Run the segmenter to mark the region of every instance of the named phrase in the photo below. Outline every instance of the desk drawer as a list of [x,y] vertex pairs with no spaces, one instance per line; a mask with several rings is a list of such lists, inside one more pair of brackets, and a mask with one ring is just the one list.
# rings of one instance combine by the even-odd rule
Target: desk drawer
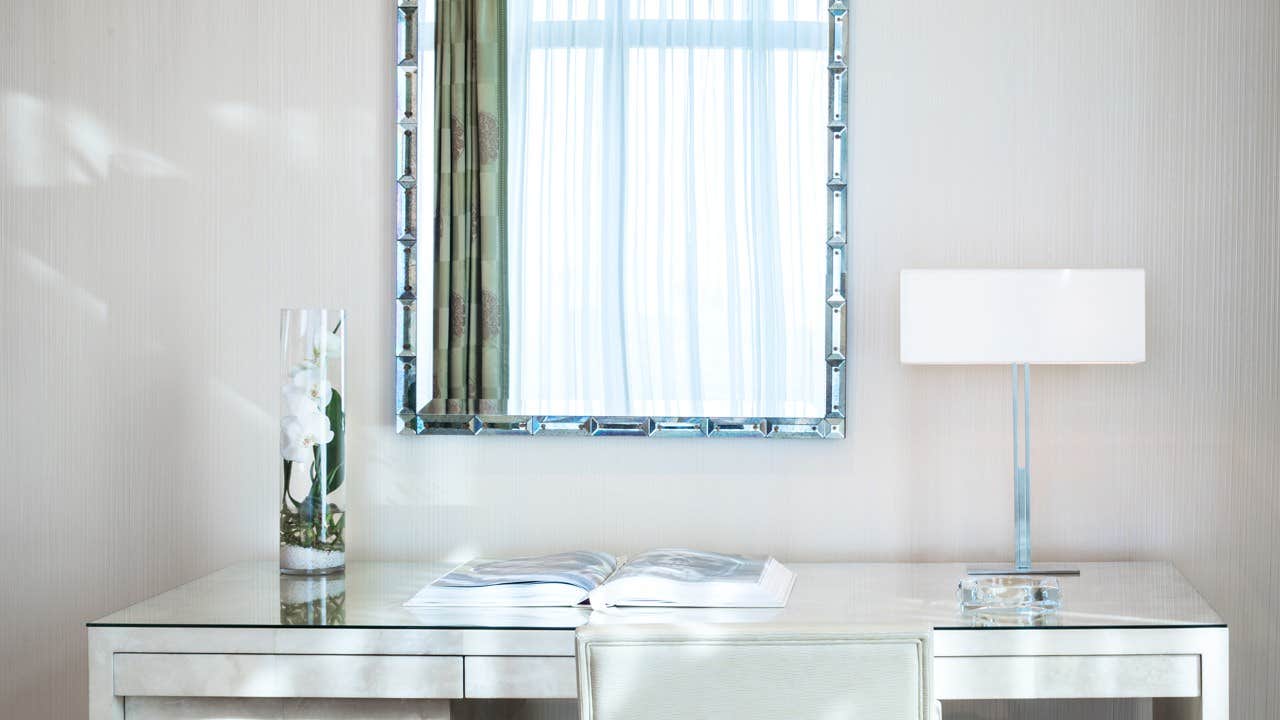
[[463,659],[457,656],[296,655],[134,653],[116,653],[113,658],[114,694],[118,696],[255,697],[376,698],[463,698]]
[[575,698],[577,694],[576,661],[574,657],[502,657],[468,656],[465,660],[465,697],[470,698]]
[[1121,698],[1194,697],[1200,695],[1200,660],[1198,655],[1129,655],[1079,656],[1063,655],[1018,657],[998,656],[965,656],[936,657],[934,661],[936,696],[942,700],[1046,698]]

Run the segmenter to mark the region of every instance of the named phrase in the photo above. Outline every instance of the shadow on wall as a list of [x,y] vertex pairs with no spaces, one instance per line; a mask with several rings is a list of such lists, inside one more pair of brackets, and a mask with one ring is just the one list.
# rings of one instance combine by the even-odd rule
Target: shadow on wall
[[7,92],[3,102],[5,176],[12,186],[26,188],[92,184],[106,181],[114,174],[151,178],[182,178],[182,171],[162,156],[123,143],[93,115],[76,108],[57,108],[39,98],[21,92]]

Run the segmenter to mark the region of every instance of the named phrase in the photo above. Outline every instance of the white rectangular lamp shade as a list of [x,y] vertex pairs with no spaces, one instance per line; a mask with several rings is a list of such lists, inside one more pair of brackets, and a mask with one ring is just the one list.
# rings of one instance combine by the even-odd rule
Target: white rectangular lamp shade
[[1137,363],[1145,361],[1145,271],[1140,269],[910,269],[900,272],[900,359],[905,364],[1050,364]]

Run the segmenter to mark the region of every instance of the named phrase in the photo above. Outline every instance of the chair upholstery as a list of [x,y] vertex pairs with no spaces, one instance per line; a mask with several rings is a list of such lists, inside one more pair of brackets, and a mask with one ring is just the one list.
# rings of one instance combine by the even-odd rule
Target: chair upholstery
[[736,720],[774,720],[782,718],[885,720],[927,720],[935,716],[930,679],[932,654],[929,634],[873,633],[815,628],[764,628],[745,624],[689,626],[631,624],[627,625],[588,625],[577,633],[578,694],[581,720],[648,720],[661,719]]

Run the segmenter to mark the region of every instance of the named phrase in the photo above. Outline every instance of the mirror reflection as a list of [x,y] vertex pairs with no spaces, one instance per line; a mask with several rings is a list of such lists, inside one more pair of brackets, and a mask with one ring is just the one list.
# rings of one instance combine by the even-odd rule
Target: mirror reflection
[[417,227],[433,231],[418,247],[417,400],[427,414],[824,417],[825,409],[828,14],[825,0],[532,0],[437,0],[418,8],[422,142],[412,152],[417,171]]

